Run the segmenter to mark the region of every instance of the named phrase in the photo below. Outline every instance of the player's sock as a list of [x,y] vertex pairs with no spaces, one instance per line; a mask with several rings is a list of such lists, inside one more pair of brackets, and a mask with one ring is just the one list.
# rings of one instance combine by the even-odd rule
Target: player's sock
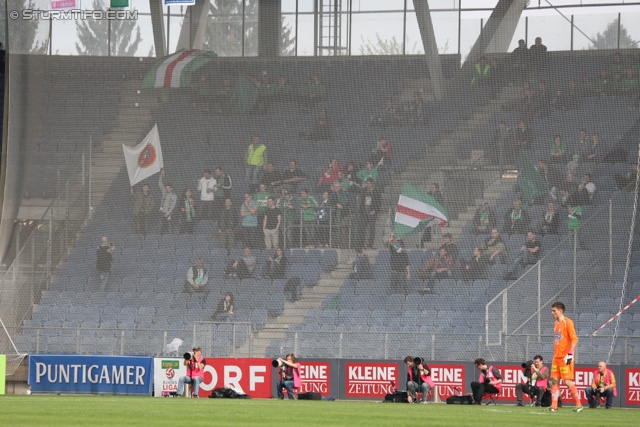
[[559,393],[559,385],[553,385],[552,388],[552,403],[551,408],[555,410],[557,410],[558,405]]
[[578,407],[581,407],[582,405],[580,400],[578,391],[574,383],[569,389],[576,403],[577,408]]

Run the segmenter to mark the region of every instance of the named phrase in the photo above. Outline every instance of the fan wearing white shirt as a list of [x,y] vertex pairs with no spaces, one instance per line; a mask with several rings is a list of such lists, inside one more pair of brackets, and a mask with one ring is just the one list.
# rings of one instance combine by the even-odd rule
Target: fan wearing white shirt
[[208,169],[204,171],[204,176],[197,181],[197,188],[200,192],[200,205],[202,212],[202,219],[209,220],[213,219],[214,205],[214,197],[216,189],[216,179],[212,177],[212,172]]

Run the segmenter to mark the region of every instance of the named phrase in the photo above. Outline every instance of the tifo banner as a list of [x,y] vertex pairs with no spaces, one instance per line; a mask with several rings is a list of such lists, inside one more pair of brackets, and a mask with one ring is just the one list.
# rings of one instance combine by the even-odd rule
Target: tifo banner
[[193,5],[195,4],[195,0],[164,0],[164,4],[165,6],[176,5]]
[[200,387],[199,397],[208,397],[213,389],[231,386],[240,391],[251,396],[253,398],[272,398],[272,372],[271,359],[265,358],[243,358],[239,359],[229,358],[205,358],[206,364],[204,371],[204,379]]
[[183,365],[184,359],[180,358],[172,358],[167,357],[163,358],[158,358],[154,359],[154,397],[162,397],[167,395],[172,392],[177,392],[179,378],[187,375],[187,368]]
[[0,395],[4,395],[6,392],[6,355],[0,354]]
[[428,364],[431,371],[431,376],[435,386],[437,386],[439,400],[444,400],[451,396],[462,394],[465,387],[465,364]]
[[125,145],[122,145],[129,178],[131,186],[161,171],[163,167],[163,158],[157,125],[156,123],[141,143],[132,148]]
[[29,383],[32,393],[104,394],[137,395],[151,395],[152,385],[153,358],[149,357],[114,356],[43,355],[42,355],[29,355]]
[[404,377],[399,379],[398,367],[398,363],[381,363],[370,361],[372,362],[347,362],[345,365],[346,375],[345,379],[346,383],[346,388],[345,392],[347,397],[370,398],[382,398],[387,394],[392,393],[397,385],[400,390],[405,382]]
[[303,393],[310,392],[319,393],[324,396],[331,396],[330,383],[330,362],[300,362],[300,374],[302,383],[302,387],[299,389],[299,393]]
[[76,9],[78,9],[79,4],[79,0],[50,0],[50,10]]
[[625,393],[625,403],[628,405],[640,405],[640,368],[626,368],[625,373],[626,382]]

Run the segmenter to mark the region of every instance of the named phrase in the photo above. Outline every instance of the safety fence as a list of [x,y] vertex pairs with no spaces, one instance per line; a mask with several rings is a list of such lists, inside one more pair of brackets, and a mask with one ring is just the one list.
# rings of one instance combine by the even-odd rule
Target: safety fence
[[[621,193],[618,200],[611,200],[582,222],[582,226],[554,244],[548,244],[546,235],[542,249],[548,249],[536,264],[527,265],[523,274],[486,304],[485,311],[486,345],[491,346],[504,345],[506,340],[522,334],[545,334],[541,319],[548,315],[554,302],[559,301],[564,302],[568,314],[585,311],[593,312],[591,302],[598,301],[598,313],[606,317],[615,314],[622,289],[622,276],[616,273],[625,266],[614,265],[614,260],[626,260],[627,245],[629,234],[628,207],[620,204],[622,198],[631,197]],[[576,328],[585,329],[582,334],[591,333],[598,326],[591,323],[583,325],[576,323]]]
[[[109,354],[114,355],[133,354],[160,355],[181,354],[196,346],[201,347],[204,355],[211,357],[279,357],[290,352],[304,358],[373,359],[402,359],[408,355],[417,355],[429,360],[472,361],[480,357],[494,361],[514,362],[528,360],[539,353],[546,360],[551,360],[553,353],[553,334],[519,334],[505,337],[504,347],[485,346],[483,334],[433,333],[408,332],[400,330],[384,332],[292,331],[286,332],[283,340],[275,340],[263,350],[257,343],[257,335],[248,322],[196,322],[192,327],[183,329],[30,328],[23,328],[23,334],[30,338],[18,340],[18,350],[25,353]],[[580,336],[576,354],[577,363],[596,363],[600,360],[606,359],[611,340],[611,335]],[[619,336],[611,364],[640,364],[640,336],[634,335]],[[180,348],[170,349],[166,348],[176,338],[182,340]]]

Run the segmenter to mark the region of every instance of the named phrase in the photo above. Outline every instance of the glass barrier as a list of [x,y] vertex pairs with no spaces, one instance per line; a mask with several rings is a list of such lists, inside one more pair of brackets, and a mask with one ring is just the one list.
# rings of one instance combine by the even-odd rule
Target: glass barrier
[[[153,53],[153,31],[148,3],[140,2],[123,11],[137,13],[134,23],[129,20],[103,20],[93,17],[70,19],[50,16],[47,4],[42,4],[41,11],[26,12],[26,3],[15,9],[21,19],[8,18],[10,51],[14,53],[81,55],[148,56]],[[509,51],[516,48],[518,39],[525,39],[530,47],[539,35],[550,51],[591,49],[596,42],[606,49],[627,48],[637,48],[640,32],[636,24],[640,15],[637,4],[604,5],[600,2],[580,5],[585,7],[556,7],[576,4],[571,2],[554,7],[530,7],[524,10],[511,41]],[[406,46],[404,53],[413,54],[422,52],[421,38],[412,4],[408,2],[406,12],[404,0],[378,1],[359,3],[350,11],[348,2],[341,3],[337,46],[342,48],[339,54],[403,54],[402,41],[404,36]],[[220,6],[212,3],[204,38],[205,49],[215,51],[221,56],[257,56],[258,1],[254,0],[237,0]],[[458,0],[443,0],[430,4],[436,39],[440,53],[459,53],[466,57],[491,15],[493,5],[485,3],[476,10],[471,2],[462,2],[462,11]],[[290,32],[286,36],[292,47],[297,40],[297,56],[319,55],[314,46],[334,45],[335,14],[331,11],[323,13],[316,28],[314,0],[290,0],[282,2],[282,23]],[[186,7],[169,7],[163,6],[166,41],[170,52],[175,52],[184,20],[191,10]],[[82,10],[102,10],[100,5],[85,1],[81,4]],[[285,49],[282,54],[293,54],[295,48]],[[378,46],[378,38],[384,41],[396,41]],[[620,39],[618,43],[618,18],[620,14]],[[23,19],[24,12],[32,14],[30,19]],[[111,44],[111,51],[104,47],[104,43]],[[107,29],[110,25],[112,34],[111,38]]]
[[397,55],[403,53],[403,13],[354,13],[352,16],[352,38],[351,55]]
[[591,15],[574,15],[573,50],[598,49],[618,49],[618,15],[614,13],[609,14]]

